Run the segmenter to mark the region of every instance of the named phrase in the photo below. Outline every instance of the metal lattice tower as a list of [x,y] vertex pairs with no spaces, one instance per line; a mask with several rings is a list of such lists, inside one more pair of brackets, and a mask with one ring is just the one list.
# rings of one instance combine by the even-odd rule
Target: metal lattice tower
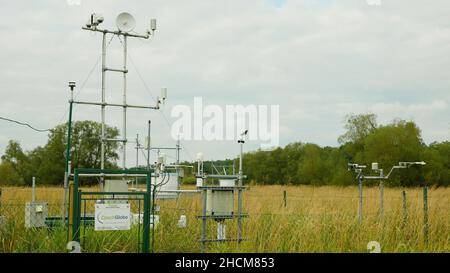
[[[79,104],[96,105],[101,106],[101,123],[102,127],[101,132],[101,169],[105,169],[105,162],[106,142],[122,142],[122,168],[126,170],[126,160],[127,128],[127,109],[130,108],[153,109],[159,109],[160,99],[158,97],[155,106],[151,106],[131,105],[127,103],[127,76],[128,72],[127,63],[127,41],[129,37],[148,39],[156,29],[156,22],[153,18],[151,21],[151,32],[149,29],[145,35],[130,32],[134,27],[134,20],[132,16],[126,13],[122,13],[117,18],[117,23],[119,30],[113,31],[98,28],[98,25],[103,21],[102,17],[95,14],[91,15],[91,21],[84,27],[82,29],[90,31],[100,32],[103,34],[102,39],[102,63],[101,98],[101,102],[92,102],[74,101],[74,103]],[[123,63],[122,68],[114,68],[106,66],[106,51],[107,47],[106,42],[106,38],[108,34],[116,35],[120,38],[123,38],[122,44],[123,46]],[[106,127],[105,123],[106,109],[107,105],[109,107],[120,107],[123,109],[122,128],[122,138],[118,139],[114,139],[106,138]],[[107,72],[123,73],[123,91],[122,95],[123,99],[121,104],[115,103],[110,103],[106,102],[106,76]],[[166,98],[161,98],[163,100]]]
[[[101,110],[101,170],[105,169],[105,157],[106,147],[105,143],[110,142],[122,142],[122,166],[125,171],[126,168],[126,154],[127,132],[127,108],[150,109],[160,109],[160,104],[166,100],[167,88],[162,88],[161,97],[157,97],[155,106],[131,105],[127,103],[127,76],[128,72],[127,65],[127,41],[129,37],[136,38],[149,39],[154,33],[156,29],[156,19],[150,19],[150,27],[145,34],[139,34],[133,31],[135,24],[134,18],[129,13],[120,13],[115,22],[119,30],[112,31],[98,27],[105,19],[101,16],[94,13],[90,15],[88,23],[81,28],[85,30],[102,33],[102,52],[101,56],[102,62],[101,73],[102,71],[101,90],[101,102],[83,101],[78,101],[74,100],[73,92],[75,86],[75,82],[70,82],[71,94],[69,102],[70,106],[68,135],[64,184],[64,218],[67,214],[68,181],[70,174],[70,158],[72,110],[72,104],[78,104],[100,106]],[[123,109],[122,132],[122,139],[110,139],[106,138],[106,127],[105,123],[106,107],[120,107]],[[106,39],[108,35],[117,35],[121,40],[123,47],[123,63],[122,68],[115,68],[107,67],[106,62],[106,50],[107,48]],[[111,72],[122,73],[123,77],[123,98],[122,103],[108,103],[106,100],[106,72]],[[101,176],[101,181],[104,182],[104,176]]]

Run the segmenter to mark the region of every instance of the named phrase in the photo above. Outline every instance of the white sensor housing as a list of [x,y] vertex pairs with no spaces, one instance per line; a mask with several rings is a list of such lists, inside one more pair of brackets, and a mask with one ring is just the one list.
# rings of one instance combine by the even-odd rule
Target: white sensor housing
[[374,162],[373,164],[372,162],[372,170],[378,170],[379,166],[378,167],[378,163]]
[[161,98],[164,102],[166,100],[167,96],[167,88],[161,88]]
[[156,19],[151,19],[150,24],[150,29],[153,31],[155,31],[157,27]]

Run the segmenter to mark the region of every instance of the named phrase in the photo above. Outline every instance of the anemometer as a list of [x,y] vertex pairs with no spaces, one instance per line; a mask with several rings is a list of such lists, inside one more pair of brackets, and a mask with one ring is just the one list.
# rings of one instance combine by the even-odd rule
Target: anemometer
[[384,214],[383,213],[384,205],[384,185],[383,181],[388,179],[392,172],[396,169],[406,169],[412,166],[417,165],[423,166],[427,164],[423,161],[419,162],[399,162],[398,165],[393,166],[388,174],[385,177],[383,170],[379,168],[379,164],[376,162],[371,163],[371,170],[379,174],[376,176],[367,176],[363,174],[363,170],[368,166],[364,165],[361,165],[353,163],[348,163],[348,171],[353,171],[358,174],[356,177],[358,181],[359,195],[359,207],[358,211],[359,221],[362,222],[362,189],[363,179],[370,180],[380,180],[380,215]]

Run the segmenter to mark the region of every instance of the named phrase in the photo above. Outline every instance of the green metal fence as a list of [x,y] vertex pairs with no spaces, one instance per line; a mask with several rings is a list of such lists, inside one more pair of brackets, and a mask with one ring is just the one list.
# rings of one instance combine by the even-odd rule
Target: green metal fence
[[[69,228],[69,238],[73,241],[79,242],[82,249],[95,252],[102,248],[101,243],[106,242],[111,246],[117,246],[117,250],[113,249],[108,249],[109,252],[114,251],[120,251],[145,252],[150,252],[150,239],[152,230],[150,228],[150,213],[152,205],[151,198],[151,171],[147,170],[125,170],[93,169],[74,169],[74,187],[73,185],[74,197],[71,201],[72,219],[71,228]],[[115,175],[134,176],[145,176],[147,188],[147,192],[83,192],[79,190],[79,181],[80,175],[88,175],[96,176],[100,175],[104,177]],[[95,231],[94,225],[95,221],[94,216],[96,204],[107,204],[125,203],[130,205],[131,215],[135,215],[132,226],[127,230]],[[124,247],[123,242],[129,244]]]
[[[80,243],[81,249],[85,252],[100,252],[104,251],[113,252],[148,252],[149,242],[149,234],[144,231],[144,222],[148,224],[149,213],[145,211],[144,206],[148,194],[141,192],[131,192],[127,193],[119,192],[78,192],[78,209],[79,213],[76,221],[79,226],[75,227],[77,239]],[[126,230],[103,230],[101,231],[95,230],[95,212],[97,206],[102,205],[113,206],[119,204],[124,204],[130,207],[130,217],[128,220],[131,226]],[[108,244],[107,248],[103,247],[103,243]]]

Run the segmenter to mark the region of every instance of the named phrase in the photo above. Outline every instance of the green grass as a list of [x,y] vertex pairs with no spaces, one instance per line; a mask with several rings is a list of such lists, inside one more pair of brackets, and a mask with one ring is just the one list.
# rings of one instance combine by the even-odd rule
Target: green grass
[[[378,188],[364,188],[364,216],[361,224],[358,220],[357,211],[358,203],[356,187],[341,188],[333,187],[294,187],[262,186],[253,188],[244,196],[244,208],[251,216],[244,220],[244,237],[248,239],[240,244],[235,242],[221,243],[210,243],[206,245],[206,252],[368,252],[367,243],[374,240],[380,243],[382,252],[450,252],[450,189],[431,189],[429,193],[429,241],[425,242],[423,230],[424,219],[421,189],[408,189],[407,218],[404,218],[401,195],[401,190],[392,188],[385,189],[385,211],[382,218],[379,213]],[[154,252],[200,252],[201,246],[199,242],[201,221],[195,217],[201,212],[199,196],[186,196],[174,201],[160,201],[160,222],[155,231]],[[63,227],[57,227],[51,230],[45,228],[29,229],[24,228],[24,198],[10,193],[7,202],[3,201],[0,213],[9,220],[0,229],[0,252],[65,252],[67,233]],[[91,226],[82,231],[82,252],[138,252],[138,228],[134,226],[130,231],[94,231]],[[227,221],[227,238],[237,237],[236,222]],[[208,220],[207,229],[208,238],[214,238],[216,233],[216,223]],[[187,216],[188,226],[181,229],[177,227],[177,221],[182,214]],[[284,208],[282,190],[288,191],[288,203]],[[51,214],[58,214],[58,206],[54,202],[50,209]],[[44,189],[40,199],[45,200]]]

